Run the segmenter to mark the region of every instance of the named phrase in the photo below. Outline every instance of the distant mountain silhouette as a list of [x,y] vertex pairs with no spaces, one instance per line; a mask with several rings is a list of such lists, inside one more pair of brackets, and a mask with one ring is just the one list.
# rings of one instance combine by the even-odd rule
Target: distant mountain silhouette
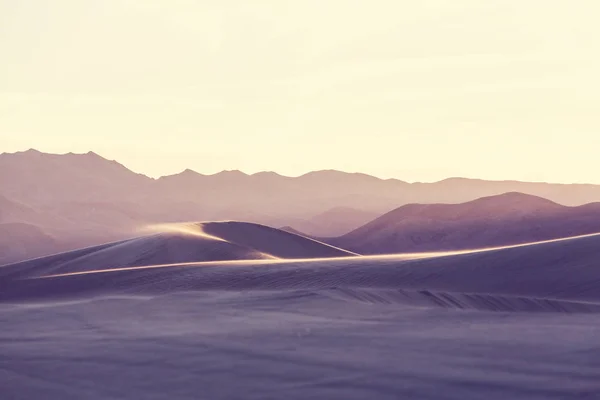
[[400,207],[349,233],[338,238],[327,240],[332,244],[364,254],[378,254],[446,250],[473,249],[533,242],[600,232],[600,202],[576,207],[563,206],[541,197],[512,192],[501,195],[486,197],[462,204],[411,204]]
[[12,200],[0,194],[0,223],[13,222],[29,222],[33,220],[37,219],[37,211],[30,207]]
[[306,220],[300,220],[297,222],[291,222],[293,226],[287,226],[286,229],[292,232],[296,230],[306,235],[317,237],[334,237],[342,235],[353,230],[378,217],[381,214],[348,207],[335,207]]
[[42,231],[39,227],[30,224],[22,223],[0,223],[0,265],[6,264],[28,258],[32,258],[49,254],[53,252],[58,248],[56,239]]
[[119,240],[136,236],[137,229],[148,224],[205,220],[242,220],[276,227],[289,226],[310,236],[333,237],[346,233],[389,211],[406,204],[461,203],[482,197],[515,191],[543,197],[564,205],[580,205],[600,200],[600,185],[571,185],[506,181],[490,181],[456,178],[433,183],[409,183],[394,179],[381,179],[364,174],[330,170],[310,172],[298,177],[286,177],[273,172],[261,172],[251,175],[238,171],[225,171],[211,175],[204,175],[188,169],[179,174],[154,179],[131,171],[117,162],[108,160],[94,153],[55,155],[29,150],[24,152],[0,154],[0,222],[22,223],[34,226],[57,241],[57,250],[66,250],[107,241]]
[[297,177],[286,177],[273,172],[262,172],[250,175],[237,171],[224,171],[211,175],[200,174],[189,169],[177,174],[154,179],[133,172],[117,162],[108,160],[94,153],[57,155],[31,150],[25,152],[0,154],[0,186],[4,195],[13,200],[30,206],[69,202],[138,202],[137,208],[154,213],[153,205],[165,203],[189,202],[209,209],[200,211],[214,214],[225,213],[232,209],[250,210],[258,214],[292,216],[306,219],[339,207],[381,213],[404,204],[415,203],[458,203],[508,192],[519,192],[543,197],[565,205],[581,205],[600,200],[600,185],[535,183],[512,181],[489,181],[474,179],[452,178],[432,183],[409,183],[394,179],[381,179],[364,174],[343,172],[332,170],[316,171]]
[[11,154],[7,153],[0,154],[0,186],[4,195],[10,198],[32,206],[54,204],[75,201],[125,201],[129,199],[137,199],[152,192],[147,192],[154,180],[143,175],[134,173],[115,161],[109,161],[94,153],[57,155],[44,153],[34,150],[29,151]]
[[164,202],[190,202],[210,209],[205,211],[215,214],[226,213],[232,208],[250,210],[259,214],[293,216],[307,219],[339,207],[353,208],[358,210],[381,213],[407,203],[458,203],[486,196],[514,191],[544,197],[565,205],[580,205],[600,200],[600,186],[580,184],[571,185],[509,181],[488,181],[472,179],[452,178],[433,183],[409,183],[394,179],[381,179],[361,173],[348,173],[332,170],[316,171],[297,177],[286,177],[273,172],[262,172],[251,175],[238,171],[225,171],[211,175],[204,175],[188,169],[181,173],[154,179],[133,172],[115,161],[110,161],[94,153],[56,155],[30,150],[25,152],[0,154],[0,185],[4,196],[31,206],[67,202],[123,202],[143,200],[146,204],[137,204],[139,208],[153,212],[153,204]]

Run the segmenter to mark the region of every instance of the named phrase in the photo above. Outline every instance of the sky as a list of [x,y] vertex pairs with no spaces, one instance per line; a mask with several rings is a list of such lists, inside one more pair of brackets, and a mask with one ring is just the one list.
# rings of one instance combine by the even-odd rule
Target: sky
[[269,170],[292,176],[319,169],[336,169],[410,181],[434,181],[453,176],[538,181],[600,183],[600,23],[600,2],[592,0],[255,0],[0,0],[0,153],[34,149],[55,153],[95,151],[138,172],[157,177],[190,168],[207,174],[236,168],[249,173]]

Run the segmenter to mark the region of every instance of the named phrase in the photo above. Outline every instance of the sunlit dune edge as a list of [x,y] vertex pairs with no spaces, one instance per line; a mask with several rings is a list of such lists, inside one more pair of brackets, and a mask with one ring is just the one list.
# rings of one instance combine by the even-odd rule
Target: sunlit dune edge
[[138,232],[148,234],[174,233],[184,235],[199,237],[210,240],[227,242],[225,239],[209,234],[204,231],[202,223],[173,223],[151,224],[138,228]]
[[[255,224],[235,222],[221,222],[204,224],[200,230],[195,226],[167,226],[169,232],[155,233],[119,243],[17,264],[0,269],[0,303],[101,299],[113,296],[158,296],[191,293],[203,296],[212,293],[271,293],[275,296],[313,296],[324,301],[338,301],[400,306],[512,312],[556,312],[575,313],[600,312],[600,233],[532,243],[465,251],[414,253],[367,256],[355,256],[283,231]],[[279,258],[268,257],[258,251],[275,252]],[[206,228],[206,234],[225,240],[206,239],[202,232]]]
[[[86,271],[58,274],[46,275],[27,279],[40,279],[91,274],[160,268],[179,267],[228,266],[294,264],[305,264],[321,262],[342,262],[345,260],[351,261],[357,259],[353,256],[338,257],[291,259],[276,258],[264,260],[236,260],[206,261],[179,263],[174,263],[151,265],[142,265],[129,267]],[[473,254],[489,252],[508,249],[527,247],[546,244],[563,242],[585,238],[600,236],[600,232],[593,234],[581,235],[570,237],[529,243],[479,249],[437,252],[412,253],[357,256],[362,260],[367,261],[372,260],[374,261],[379,260],[402,261],[453,256],[458,255]],[[195,235],[202,237],[207,237],[212,240],[212,236],[204,234],[200,228],[196,230],[191,226],[188,228],[179,226],[179,224],[163,224],[153,227],[159,232],[165,232],[161,229],[171,230],[180,233]],[[218,237],[214,240],[226,241]]]

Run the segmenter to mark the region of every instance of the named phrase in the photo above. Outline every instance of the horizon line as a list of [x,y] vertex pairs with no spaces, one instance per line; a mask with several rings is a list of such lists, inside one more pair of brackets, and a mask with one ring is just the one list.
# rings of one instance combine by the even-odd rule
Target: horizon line
[[567,185],[600,186],[600,183],[582,182],[559,182],[535,180],[503,179],[490,179],[474,177],[458,176],[450,176],[442,179],[429,181],[411,181],[398,178],[383,178],[379,176],[357,171],[354,172],[333,168],[320,169],[308,171],[297,175],[286,175],[273,170],[265,170],[249,173],[239,169],[226,169],[213,173],[202,173],[190,168],[186,168],[180,172],[156,176],[152,176],[142,172],[135,171],[120,161],[108,158],[95,151],[91,150],[87,152],[75,152],[57,153],[42,151],[32,148],[25,150],[10,152],[1,152],[0,156],[5,155],[14,155],[28,153],[37,153],[47,155],[58,156],[79,155],[77,156],[94,155],[107,161],[117,163],[133,173],[147,177],[148,179],[157,180],[165,178],[177,176],[189,172],[205,177],[214,176],[225,173],[239,173],[249,177],[264,174],[273,174],[285,178],[299,178],[316,173],[331,172],[339,173],[349,175],[360,175],[376,179],[382,181],[394,181],[410,185],[417,184],[435,184],[453,180],[483,181],[486,182],[505,182],[556,185]]

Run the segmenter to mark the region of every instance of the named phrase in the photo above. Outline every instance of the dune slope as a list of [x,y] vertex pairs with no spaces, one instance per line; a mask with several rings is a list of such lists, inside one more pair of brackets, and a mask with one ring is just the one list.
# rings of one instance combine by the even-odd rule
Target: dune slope
[[281,258],[304,258],[337,257],[355,255],[354,253],[319,242],[303,236],[258,224],[231,221],[229,222],[211,222],[202,224],[202,230],[207,233],[221,238],[230,242],[257,249]]
[[[336,400],[391,399],[501,400],[594,399],[600,391],[598,351],[600,340],[600,235],[486,251],[440,255],[366,256],[302,260],[266,259],[212,261],[162,265],[155,264],[206,246],[216,246],[230,256],[230,251],[253,251],[209,233],[191,229],[199,235],[161,234],[73,252],[70,265],[61,265],[62,255],[0,268],[0,385],[6,398],[63,400],[162,399],[194,400],[199,396],[214,399],[294,399],[319,398]],[[146,265],[113,269],[112,258],[139,257],[129,264],[151,263]],[[248,229],[257,236],[263,228]],[[242,237],[227,236],[241,244]],[[230,226],[218,227],[227,235]]]
[[[501,311],[585,311],[596,310],[600,297],[600,235],[582,237],[492,250],[443,255],[419,255],[411,256],[324,258],[309,260],[260,259],[256,260],[218,261],[178,264],[181,260],[163,264],[152,252],[150,258],[129,260],[116,267],[109,254],[124,246],[130,255],[131,243],[122,243],[67,262],[55,263],[45,259],[1,268],[0,299],[7,301],[14,299],[131,294],[162,294],[185,291],[308,290],[323,295],[334,289],[342,289],[356,298],[378,298],[385,302],[449,308],[465,308]],[[152,238],[133,243],[146,249],[144,241]],[[575,305],[561,302],[577,302],[586,304]],[[260,253],[256,258],[269,258]],[[399,291],[392,297],[390,291]],[[149,260],[158,262],[142,264]]]
[[303,237],[257,224],[234,222],[215,223],[165,224],[156,226],[150,229],[153,233],[140,237],[22,262],[0,269],[0,278],[16,275],[38,276],[52,274],[59,274],[139,266],[210,261],[295,258],[336,257],[353,255],[352,253]]

